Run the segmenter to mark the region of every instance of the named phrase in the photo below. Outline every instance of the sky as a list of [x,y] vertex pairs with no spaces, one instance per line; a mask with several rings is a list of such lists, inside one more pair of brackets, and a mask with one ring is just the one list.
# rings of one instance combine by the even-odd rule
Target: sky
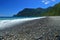
[[55,4],[60,2],[60,0],[0,0],[0,16],[13,16],[11,15],[17,14],[17,13],[25,8],[41,8],[39,7],[43,8],[46,8],[52,6],[56,5]]

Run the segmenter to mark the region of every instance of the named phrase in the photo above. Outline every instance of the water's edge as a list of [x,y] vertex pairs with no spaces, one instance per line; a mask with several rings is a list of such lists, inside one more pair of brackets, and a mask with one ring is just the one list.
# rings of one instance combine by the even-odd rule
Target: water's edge
[[28,21],[35,20],[36,19],[45,18],[43,17],[32,17],[30,18],[0,18],[0,29],[3,29],[7,27],[12,27],[10,26],[16,25],[20,23],[22,23]]

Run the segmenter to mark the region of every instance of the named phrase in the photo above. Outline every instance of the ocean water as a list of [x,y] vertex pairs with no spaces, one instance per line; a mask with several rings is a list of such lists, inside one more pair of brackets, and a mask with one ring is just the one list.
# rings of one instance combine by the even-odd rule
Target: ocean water
[[43,18],[45,17],[0,17],[0,29],[3,29],[9,27],[13,25],[18,25],[16,24],[22,23],[28,21],[38,19]]

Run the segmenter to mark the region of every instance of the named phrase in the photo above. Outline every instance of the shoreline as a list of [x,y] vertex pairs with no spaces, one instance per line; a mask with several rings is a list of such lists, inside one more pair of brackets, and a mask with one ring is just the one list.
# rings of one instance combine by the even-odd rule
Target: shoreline
[[[11,39],[11,40],[16,40],[17,39],[18,40],[19,39],[19,40],[47,40],[50,39],[50,40],[57,39],[55,38],[56,36],[55,35],[60,35],[60,33],[58,28],[59,28],[59,25],[55,25],[55,22],[53,18],[51,19],[51,17],[48,18],[41,18],[41,19],[32,20],[32,21],[26,22],[24,24],[21,24],[21,25],[17,25],[11,28],[10,28],[0,31],[0,33],[2,33],[2,37],[4,37],[5,40],[5,37],[6,37],[6,40],[8,39],[8,40]],[[57,27],[58,26],[58,28]],[[15,38],[17,38],[15,39]],[[57,33],[57,34],[56,34]],[[0,34],[1,35],[1,34]],[[7,35],[8,35],[8,36]]]
[[[8,18],[0,18],[0,29],[8,28],[12,26],[13,26],[24,23],[25,22],[31,21],[36,19],[45,18],[43,17],[33,17],[31,18],[12,18],[14,19]],[[4,20],[1,20],[2,19]],[[7,19],[7,20],[6,21],[6,19]]]

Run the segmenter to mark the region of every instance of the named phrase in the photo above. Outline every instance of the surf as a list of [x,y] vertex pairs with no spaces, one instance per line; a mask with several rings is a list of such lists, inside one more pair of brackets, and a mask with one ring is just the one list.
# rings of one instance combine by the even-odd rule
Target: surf
[[43,18],[45,17],[33,17],[31,18],[20,18],[14,19],[16,18],[12,19],[9,19],[5,20],[7,19],[1,20],[0,21],[0,29],[2,29],[10,27],[14,25],[16,25],[20,23],[24,23],[24,22],[33,20]]

